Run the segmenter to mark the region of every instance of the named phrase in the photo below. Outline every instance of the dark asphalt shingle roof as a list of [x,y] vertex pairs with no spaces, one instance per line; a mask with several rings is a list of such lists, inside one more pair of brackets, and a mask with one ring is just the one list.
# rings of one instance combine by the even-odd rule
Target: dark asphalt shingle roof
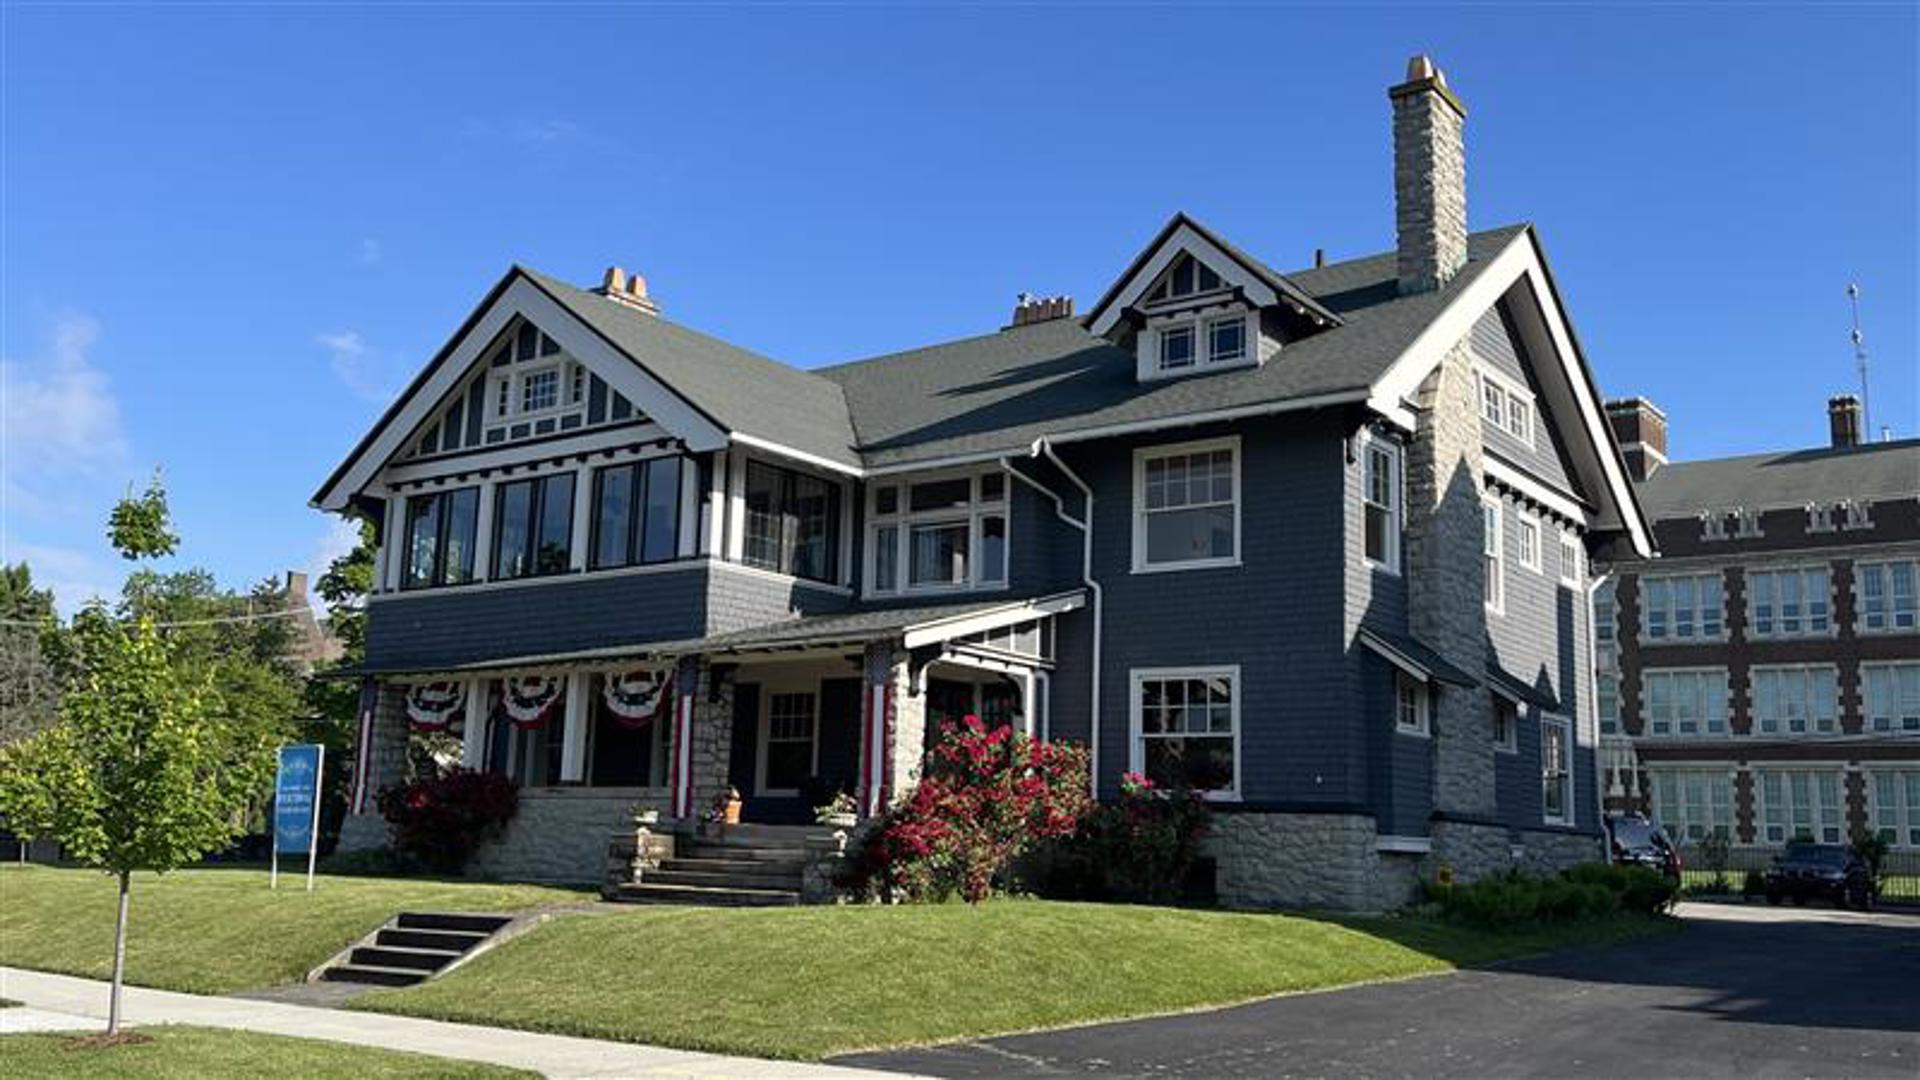
[[755,627],[653,647],[661,653],[699,652],[703,654],[818,644],[848,643],[883,639],[922,625],[1023,605],[1041,597],[1003,597],[988,601],[952,602],[906,607],[875,607],[838,613],[808,616],[767,626]]
[[1531,704],[1540,709],[1549,712],[1559,712],[1560,704],[1556,696],[1550,691],[1532,685],[1501,667],[1494,655],[1490,652],[1486,661],[1486,677],[1490,686],[1507,697]]
[[1657,468],[1651,477],[1635,486],[1646,514],[1655,519],[1692,518],[1704,510],[1799,508],[1815,501],[1831,503],[1845,499],[1879,501],[1920,496],[1920,438],[1840,448],[1821,448],[1676,463]]

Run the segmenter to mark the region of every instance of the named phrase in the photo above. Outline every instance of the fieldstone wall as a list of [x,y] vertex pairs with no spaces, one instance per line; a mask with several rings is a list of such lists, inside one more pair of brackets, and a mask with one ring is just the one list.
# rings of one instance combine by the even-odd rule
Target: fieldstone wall
[[665,788],[559,788],[528,788],[520,791],[518,811],[501,836],[483,845],[468,867],[467,875],[486,879],[578,884],[599,884],[604,878],[611,834],[621,829],[632,831],[632,813],[637,805],[665,811],[671,794]]
[[1503,873],[1515,865],[1512,832],[1506,826],[1450,821],[1434,821],[1431,828],[1431,849],[1427,857],[1426,877],[1437,877],[1442,866],[1450,868],[1455,881],[1466,882],[1491,874]]
[[1409,65],[1408,81],[1389,89],[1392,104],[1398,276],[1402,293],[1428,292],[1447,283],[1467,261],[1467,225],[1464,132],[1465,109],[1430,62],[1422,56]]
[[717,797],[728,789],[733,723],[735,670],[729,665],[718,672],[703,658],[697,661],[683,661],[691,670],[683,675],[683,685],[691,684],[695,695],[691,732],[692,813],[696,819],[710,807]]
[[897,802],[910,792],[919,777],[927,746],[926,696],[910,692],[912,681],[908,654],[902,649],[894,654],[891,670],[888,769],[886,783],[887,799]]
[[[347,814],[343,820],[336,850],[340,853],[386,848],[389,842],[388,824],[379,812],[375,796],[382,789],[405,779],[408,738],[408,723],[405,713],[405,697],[401,686],[383,682],[379,686],[374,708],[371,746],[356,748],[356,753],[372,755],[364,812]],[[349,760],[344,767],[352,768],[355,763]]]
[[1243,909],[1310,908],[1358,911],[1386,910],[1400,907],[1411,901],[1418,870],[1418,857],[1378,853],[1376,824],[1370,816],[1345,814],[1247,813],[1217,814],[1205,848],[1215,860],[1217,897],[1223,907]]
[[1519,841],[1514,847],[1519,868],[1528,873],[1542,875],[1558,873],[1580,863],[1605,861],[1605,847],[1599,835],[1538,832],[1521,832]]

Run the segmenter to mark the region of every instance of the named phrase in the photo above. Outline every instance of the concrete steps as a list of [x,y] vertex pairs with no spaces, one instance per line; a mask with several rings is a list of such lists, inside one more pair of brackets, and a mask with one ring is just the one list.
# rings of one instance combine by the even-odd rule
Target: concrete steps
[[611,900],[635,903],[728,906],[786,906],[799,904],[806,855],[805,840],[820,830],[803,827],[740,825],[713,834],[677,837],[673,855],[644,872],[640,881],[620,883],[611,891]]
[[512,916],[433,912],[403,912],[348,949],[310,976],[309,981],[345,982],[382,986],[406,986],[424,981],[485,946],[514,921]]

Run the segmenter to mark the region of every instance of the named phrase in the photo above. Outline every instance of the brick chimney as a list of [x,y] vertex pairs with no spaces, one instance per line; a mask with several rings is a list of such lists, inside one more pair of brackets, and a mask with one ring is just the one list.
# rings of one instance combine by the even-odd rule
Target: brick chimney
[[1467,262],[1467,226],[1464,143],[1465,106],[1447,85],[1445,77],[1427,55],[1417,55],[1408,62],[1406,82],[1388,89],[1393,111],[1394,171],[1398,284],[1402,295],[1442,288]]
[[637,273],[630,273],[617,266],[609,266],[605,272],[602,285],[594,291],[615,301],[650,315],[658,315],[658,306],[649,296],[645,278]]
[[1854,394],[1842,394],[1829,398],[1828,411],[1830,423],[1831,445],[1836,448],[1857,447],[1863,440],[1863,411],[1860,399]]
[[1635,481],[1644,481],[1667,462],[1667,417],[1653,402],[1645,398],[1635,397],[1607,401],[1604,407],[1629,473]]
[[1023,292],[1017,295],[1011,326],[1015,327],[1065,318],[1071,318],[1074,313],[1074,302],[1072,296],[1037,297]]

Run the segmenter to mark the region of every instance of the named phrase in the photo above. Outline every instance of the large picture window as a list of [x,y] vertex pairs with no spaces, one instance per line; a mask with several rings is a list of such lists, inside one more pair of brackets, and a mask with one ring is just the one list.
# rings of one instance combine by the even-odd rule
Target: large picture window
[[1776,844],[1797,840],[1810,840],[1825,843],[1841,843],[1845,834],[1841,788],[1841,773],[1837,770],[1795,770],[1761,769],[1758,773],[1764,824],[1763,833],[1765,843]]
[[1239,769],[1238,753],[1239,707],[1237,667],[1134,670],[1132,677],[1132,722],[1131,771],[1142,773],[1162,787],[1186,787],[1214,798],[1237,798]]
[[569,472],[497,485],[495,489],[493,579],[507,579],[566,572],[570,567],[575,484],[575,474]]
[[683,460],[675,455],[602,468],[595,473],[593,506],[592,567],[603,568],[660,562],[676,558],[678,551]]
[[1829,576],[1826,567],[1781,570],[1749,571],[1747,575],[1747,593],[1749,600],[1748,636],[1754,638],[1774,638],[1827,634],[1831,628],[1829,613]]
[[1861,665],[1860,674],[1866,729],[1878,733],[1904,732],[1909,733],[1920,732],[1920,663],[1873,663]]
[[406,531],[402,585],[409,589],[463,583],[473,580],[474,574],[479,492],[476,486],[448,491],[410,495],[406,502]]
[[1869,789],[1872,797],[1870,807],[1871,828],[1881,838],[1893,846],[1920,847],[1920,770],[1874,770],[1870,772]]
[[1643,674],[1643,695],[1646,711],[1646,735],[1659,737],[1679,737],[1718,736],[1726,734],[1727,675],[1724,668],[1694,671],[1650,671]]
[[1920,576],[1920,565],[1913,561],[1861,563],[1856,569],[1856,591],[1859,597],[1859,629],[1870,633],[1907,632],[1915,630],[1920,614],[1916,605],[1916,576]]
[[1641,581],[1641,602],[1644,639],[1649,642],[1688,641],[1720,638],[1724,632],[1722,580],[1718,573],[1646,578]]
[[1572,747],[1571,726],[1565,718],[1548,717],[1541,720],[1540,731],[1543,820],[1550,824],[1570,824],[1573,819]]
[[1779,735],[1832,734],[1837,732],[1837,672],[1834,666],[1755,667],[1751,671],[1754,734]]
[[1239,557],[1239,488],[1238,439],[1229,439],[1136,450],[1134,462],[1134,508],[1133,564],[1135,571],[1194,568],[1237,564]]
[[1008,543],[1008,487],[1006,474],[994,471],[977,474],[939,477],[899,484],[880,484],[872,488],[868,591],[879,594],[923,592],[998,587],[1007,583]]
[[746,465],[746,520],[743,561],[748,565],[811,580],[833,583],[838,577],[838,550],[840,507],[840,489],[836,483],[798,471],[751,460]]
[[1727,770],[1702,770],[1659,769],[1651,771],[1653,813],[1676,840],[1696,843],[1713,835],[1731,840],[1733,822],[1732,805],[1732,781]]

